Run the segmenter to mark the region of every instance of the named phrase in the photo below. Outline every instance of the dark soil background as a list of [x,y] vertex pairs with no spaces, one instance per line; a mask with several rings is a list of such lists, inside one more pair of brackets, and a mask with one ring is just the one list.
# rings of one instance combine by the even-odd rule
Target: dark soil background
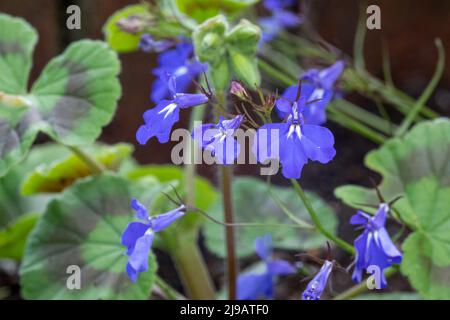
[[[380,5],[382,13],[382,30],[368,31],[366,41],[366,64],[372,74],[381,77],[382,72],[381,59],[382,39],[388,44],[394,81],[398,88],[415,97],[421,93],[433,73],[437,56],[433,39],[441,38],[447,51],[445,60],[450,61],[450,0],[415,1],[411,0],[382,0],[368,3]],[[70,42],[84,38],[102,39],[102,27],[107,18],[118,9],[138,1],[128,0],[82,0],[78,1],[62,0],[0,0],[0,11],[24,18],[36,28],[40,37],[34,56],[34,66],[31,78],[32,82],[50,59],[61,52]],[[172,144],[159,145],[155,138],[145,147],[137,146],[135,139],[135,130],[141,123],[141,114],[152,105],[149,99],[150,85],[153,79],[151,71],[157,61],[155,56],[138,52],[119,56],[122,62],[121,80],[123,93],[114,121],[104,130],[101,140],[108,143],[127,142],[136,145],[135,157],[142,163],[169,163]],[[334,198],[333,191],[337,186],[352,183],[370,185],[369,177],[378,178],[362,165],[364,155],[376,145],[345,129],[330,123],[329,128],[335,133],[337,156],[328,166],[311,164],[303,171],[302,184],[306,189],[314,191],[324,198],[335,208],[341,222],[339,233],[345,240],[352,241],[357,234],[345,223],[353,212]],[[309,17],[323,38],[345,52],[351,54],[360,1],[356,0],[310,0],[311,11]],[[444,115],[450,115],[450,63],[447,63],[444,76],[428,105]],[[299,279],[282,279],[277,289],[277,297],[298,299],[300,292]],[[69,32],[65,26],[67,16],[66,9],[71,4],[80,5],[82,12],[82,30]],[[175,287],[182,289],[169,257],[159,253],[160,274]],[[205,251],[206,259],[217,285],[222,282],[223,262]],[[9,286],[13,287],[14,298],[19,298],[16,278],[0,273],[0,286]],[[411,289],[404,278],[397,276],[391,280],[390,290],[403,291]],[[350,285],[350,278],[344,275],[337,275],[333,284],[336,291],[341,291]],[[235,169],[236,174],[257,174],[257,166],[241,166]],[[216,183],[213,169],[201,166],[198,171]],[[350,263],[343,253],[336,249],[333,255],[344,265]],[[349,96],[357,104],[371,106],[369,101],[356,96]],[[293,252],[281,252],[280,255],[293,261]],[[186,126],[187,114],[183,113],[182,121],[176,126]],[[273,180],[280,184],[287,183],[280,176]]]

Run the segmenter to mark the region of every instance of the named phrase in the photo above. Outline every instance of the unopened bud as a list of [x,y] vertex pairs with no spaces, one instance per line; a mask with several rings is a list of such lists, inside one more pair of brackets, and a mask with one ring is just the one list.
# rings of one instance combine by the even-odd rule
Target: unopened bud
[[240,82],[236,81],[232,81],[231,84],[231,88],[230,90],[231,94],[232,94],[242,99],[247,98],[248,98],[248,94],[247,92]]

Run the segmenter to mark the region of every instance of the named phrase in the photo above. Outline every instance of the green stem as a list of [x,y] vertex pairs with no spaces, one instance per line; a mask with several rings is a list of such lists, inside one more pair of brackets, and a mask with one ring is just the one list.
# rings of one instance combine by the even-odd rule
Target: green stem
[[313,208],[309,200],[301,187],[298,182],[294,179],[290,179],[292,185],[297,193],[301,199],[311,218],[318,231],[330,240],[349,253],[353,255],[356,253],[352,245],[348,243],[344,240],[334,235],[324,228],[317,214]]
[[[367,283],[364,281],[359,284],[352,287],[335,297],[334,296],[333,300],[348,300],[353,298],[367,291],[368,290]],[[385,277],[388,278],[394,274],[399,270],[395,267],[391,267],[385,270]]]
[[197,300],[208,300],[216,298],[213,286],[210,279],[208,270],[205,264],[202,256],[197,245],[197,229],[191,234],[181,234],[177,236],[174,244],[170,250],[171,255],[174,261],[182,282],[187,292],[188,297]]
[[172,300],[182,300],[187,299],[179,293],[174,289],[160,277],[156,275],[155,278],[155,283],[160,289],[163,292],[167,299]]
[[[237,263],[235,246],[234,227],[232,226],[226,226],[226,237],[227,259],[227,269],[228,295],[230,300],[236,300],[236,282],[238,270]],[[232,179],[232,166],[221,166],[222,180],[222,195],[223,199],[224,221],[227,224],[233,224],[233,216],[232,193],[232,187],[231,183]]]
[[81,149],[81,148],[74,146],[67,146],[68,150],[69,149],[77,156],[88,165],[88,166],[92,172],[92,173],[97,175],[102,173],[102,172],[106,171],[106,168],[99,162],[93,157],[92,157]]
[[436,46],[438,50],[438,62],[433,76],[427,87],[414,105],[409,112],[403,121],[396,133],[396,135],[401,136],[405,133],[414,121],[438,84],[441,78],[444,71],[445,61],[445,51],[443,47],[442,43],[439,38],[436,42]]

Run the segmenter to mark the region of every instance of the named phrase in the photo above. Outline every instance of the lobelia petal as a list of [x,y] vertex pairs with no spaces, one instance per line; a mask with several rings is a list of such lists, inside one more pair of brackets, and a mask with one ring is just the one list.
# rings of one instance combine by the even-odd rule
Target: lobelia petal
[[262,260],[267,261],[271,258],[273,250],[272,236],[269,234],[264,235],[264,236],[256,238],[254,246],[255,246],[255,250],[257,254]]
[[126,267],[126,271],[129,277],[132,282],[136,282],[137,280],[138,272],[129,264],[131,263],[127,263]]
[[247,273],[239,276],[237,280],[237,298],[240,300],[254,300],[258,299],[262,297],[267,297],[271,298],[273,294],[273,283],[272,276],[266,273],[260,274]]
[[131,202],[131,208],[136,211],[136,215],[138,219],[144,220],[148,220],[149,217],[148,212],[145,206],[141,204],[138,200],[133,198]]
[[339,78],[343,71],[345,66],[343,61],[339,60],[334,63],[334,64],[327,68],[319,72],[319,77],[321,81],[322,86],[326,89],[332,89],[336,80]]
[[179,108],[174,102],[167,100],[163,100],[154,108],[149,110],[144,113],[144,119],[146,124],[146,128],[150,137],[156,136],[160,143],[166,143],[169,139],[173,125],[179,120]]
[[[215,125],[210,123],[206,124],[200,125],[194,128],[191,135],[193,139],[199,143],[202,149],[203,149],[212,142],[212,137],[220,131],[216,129],[215,130]],[[208,132],[212,132],[209,130],[213,130],[216,132],[212,133],[205,133]]]
[[144,272],[148,270],[148,258],[149,254],[152,244],[154,236],[154,232],[150,232],[145,234],[136,241],[135,247],[133,251],[129,256],[128,262],[132,268],[138,272]]
[[268,273],[269,273],[273,276],[277,276],[293,274],[297,271],[296,270],[293,265],[289,262],[284,260],[272,260],[267,263],[267,267]]
[[181,206],[173,210],[163,214],[151,217],[150,223],[153,231],[158,232],[163,230],[180,218],[185,215],[185,207],[186,206],[182,205]]
[[392,241],[385,228],[382,228],[378,230],[378,237],[380,245],[387,256],[392,264],[400,264],[402,261],[402,254],[397,248]]
[[206,95],[202,94],[177,94],[175,99],[175,103],[181,108],[183,109],[192,107],[207,103],[208,102],[208,98]]
[[289,124],[285,123],[270,123],[262,126],[257,130],[253,143],[252,148],[252,152],[258,161],[258,162],[263,163],[270,159],[280,159],[280,143],[281,137],[289,129]]
[[386,220],[388,215],[389,207],[387,204],[383,203],[381,203],[376,213],[371,219],[371,223],[373,226],[373,227],[377,229],[382,228],[385,226]]
[[352,280],[357,283],[360,283],[362,280],[362,273],[366,266],[365,260],[366,254],[367,245],[368,231],[364,231],[361,235],[356,238],[354,242],[355,252],[355,265],[354,270],[352,276]]
[[282,173],[285,178],[292,179],[299,179],[304,165],[308,162],[308,158],[303,147],[300,139],[294,133],[289,139],[285,133],[280,139],[280,161],[282,165]]
[[336,152],[333,146],[334,144],[334,137],[332,133],[327,128],[319,126],[313,125],[304,125],[302,128],[302,138],[300,139],[305,153],[308,158],[314,161],[318,161],[321,163],[327,163],[333,159],[336,153]]
[[127,247],[127,251],[126,254],[129,255],[133,253],[137,240],[142,237],[149,228],[150,226],[146,224],[139,222],[130,222],[124,232],[122,233],[121,242],[123,245]]
[[319,300],[326,286],[327,282],[332,270],[333,264],[329,261],[325,261],[323,265],[319,271],[314,278],[310,281],[305,290],[302,294],[302,300]]
[[350,220],[350,224],[355,225],[365,225],[371,218],[371,216],[360,210],[358,210],[356,214],[352,216]]
[[223,138],[218,140],[213,141],[210,146],[213,151],[213,155],[217,160],[219,164],[224,165],[230,165],[234,163],[240,152],[240,146],[236,139],[232,136],[227,135]]

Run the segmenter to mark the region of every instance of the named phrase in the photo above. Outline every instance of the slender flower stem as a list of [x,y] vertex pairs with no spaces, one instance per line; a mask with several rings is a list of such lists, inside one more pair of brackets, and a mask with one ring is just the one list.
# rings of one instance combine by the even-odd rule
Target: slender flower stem
[[312,220],[318,231],[330,240],[337,244],[340,247],[354,256],[355,252],[353,246],[344,240],[334,235],[327,230],[323,227],[317,214],[313,208],[309,200],[301,187],[298,182],[294,179],[290,179],[292,185],[299,196],[303,202]]
[[[171,255],[174,260],[176,267],[182,281],[183,285],[186,289],[188,297],[197,300],[207,300],[214,299],[215,295],[208,271],[196,242],[197,240],[197,230],[194,232],[189,232],[181,234],[176,237],[176,241],[171,245],[170,250]],[[168,243],[172,242],[169,238]]]
[[[236,300],[236,281],[238,269],[237,264],[235,248],[234,228],[231,226],[227,226],[225,230],[226,230],[227,263],[228,296],[230,300]],[[224,216],[224,220],[226,224],[232,224],[233,222],[232,188],[231,184],[232,178],[232,166],[221,166],[222,180],[223,204]]]
[[166,282],[160,277],[156,275],[155,278],[155,283],[166,297],[167,299],[172,300],[185,300],[186,298],[174,289]]
[[[352,287],[340,294],[333,298],[333,300],[348,300],[353,298],[367,291],[368,290],[367,283],[364,281]],[[385,270],[385,277],[388,278],[393,275],[398,271],[398,268],[392,267],[389,268]]]
[[69,149],[77,156],[88,165],[88,166],[92,172],[92,173],[97,175],[102,173],[102,172],[106,171],[106,168],[99,162],[96,159],[85,152],[80,148],[75,146],[67,146],[68,150]]

